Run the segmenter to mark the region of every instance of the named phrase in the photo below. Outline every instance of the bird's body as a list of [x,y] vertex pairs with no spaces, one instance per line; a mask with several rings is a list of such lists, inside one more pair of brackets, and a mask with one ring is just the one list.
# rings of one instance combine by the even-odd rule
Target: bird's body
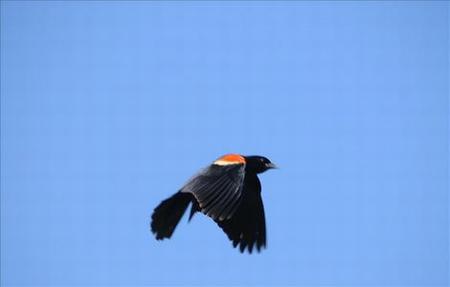
[[233,243],[234,248],[238,246],[241,252],[247,249],[251,253],[254,247],[259,251],[266,246],[266,233],[264,209],[261,197],[261,185],[257,174],[275,167],[267,158],[259,156],[243,156],[235,154],[229,154],[222,157],[193,177],[175,194],[162,202],[156,207],[152,216],[151,228],[157,239],[171,238],[174,230],[190,203],[191,205],[190,220],[196,212],[200,211],[213,219],[222,229]]

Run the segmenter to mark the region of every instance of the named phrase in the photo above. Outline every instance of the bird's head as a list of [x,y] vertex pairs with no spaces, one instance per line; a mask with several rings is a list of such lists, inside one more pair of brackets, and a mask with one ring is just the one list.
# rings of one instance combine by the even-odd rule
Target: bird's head
[[246,163],[246,169],[253,172],[257,173],[261,173],[267,171],[265,170],[277,168],[277,166],[270,161],[270,160],[265,157],[261,156],[244,156]]

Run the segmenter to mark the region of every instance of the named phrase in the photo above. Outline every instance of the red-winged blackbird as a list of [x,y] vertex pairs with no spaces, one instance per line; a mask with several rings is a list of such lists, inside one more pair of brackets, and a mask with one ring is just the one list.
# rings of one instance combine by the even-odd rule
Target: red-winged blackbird
[[263,156],[243,156],[236,154],[228,154],[218,159],[189,180],[177,193],[162,202],[155,208],[152,216],[151,229],[158,240],[171,237],[175,228],[191,202],[190,220],[196,212],[200,211],[213,219],[222,229],[233,243],[233,248],[238,246],[241,252],[247,249],[251,253],[255,245],[258,252],[266,245],[266,232],[264,210],[261,195],[261,183],[256,175],[276,166]]

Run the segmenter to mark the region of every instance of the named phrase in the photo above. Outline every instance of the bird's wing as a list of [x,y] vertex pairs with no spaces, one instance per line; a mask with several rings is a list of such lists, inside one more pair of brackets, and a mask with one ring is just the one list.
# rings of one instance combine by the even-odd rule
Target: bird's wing
[[245,175],[245,164],[232,164],[223,166],[213,164],[192,178],[181,190],[183,192],[187,192],[192,193],[197,201],[201,211],[216,221],[221,221],[231,218],[237,209],[241,200],[243,183]]
[[222,221],[216,221],[218,225],[222,228],[232,242],[234,247],[239,246],[240,251],[243,252],[247,248],[250,254],[255,246],[258,252],[266,245],[266,232],[264,208],[261,196],[261,186],[259,180],[256,175],[246,177],[242,193],[243,194],[241,203],[232,218]]

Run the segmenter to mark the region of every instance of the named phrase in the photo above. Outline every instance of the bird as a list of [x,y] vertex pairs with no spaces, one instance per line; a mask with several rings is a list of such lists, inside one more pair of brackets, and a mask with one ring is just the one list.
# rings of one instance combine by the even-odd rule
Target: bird
[[278,168],[269,159],[263,156],[245,156],[238,154],[227,154],[220,157],[208,166],[189,179],[185,185],[177,192],[163,201],[155,208],[151,217],[151,230],[157,240],[161,240],[170,238],[190,203],[191,207],[188,223],[198,211],[213,219],[228,237],[234,248],[238,248],[242,254],[246,251],[251,254],[254,248],[259,252],[266,247],[266,229],[264,208],[261,196],[261,184],[257,175],[271,169]]

